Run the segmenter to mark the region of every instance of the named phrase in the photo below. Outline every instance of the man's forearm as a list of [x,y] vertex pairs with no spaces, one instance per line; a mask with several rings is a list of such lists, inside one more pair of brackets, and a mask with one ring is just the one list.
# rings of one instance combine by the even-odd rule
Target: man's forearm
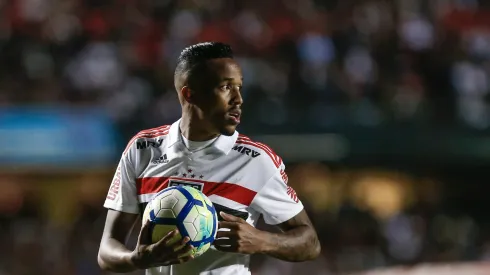
[[101,246],[99,250],[98,259],[98,263],[100,267],[104,270],[119,273],[124,273],[131,272],[137,269],[131,260],[132,251],[128,250],[125,245],[116,240],[112,238],[108,238]]
[[315,232],[311,227],[305,225],[297,227],[282,233],[265,233],[265,240],[263,248],[263,253],[268,255],[285,261],[296,262],[306,261],[315,259],[320,254],[321,248]]

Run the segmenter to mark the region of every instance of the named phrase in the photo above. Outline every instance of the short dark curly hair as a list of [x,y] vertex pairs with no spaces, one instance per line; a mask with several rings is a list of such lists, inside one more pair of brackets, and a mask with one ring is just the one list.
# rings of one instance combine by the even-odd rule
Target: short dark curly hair
[[207,61],[212,59],[223,58],[233,58],[233,51],[230,45],[224,43],[218,42],[205,42],[192,45],[183,49],[177,61],[177,64],[174,75],[174,80],[176,89],[179,90],[184,86],[185,79],[190,77],[194,72],[198,68],[202,65]]

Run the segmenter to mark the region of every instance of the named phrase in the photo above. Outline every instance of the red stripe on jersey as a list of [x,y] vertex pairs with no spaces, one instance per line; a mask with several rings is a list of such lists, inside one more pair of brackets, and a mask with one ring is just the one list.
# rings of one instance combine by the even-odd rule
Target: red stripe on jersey
[[251,140],[249,137],[243,134],[239,134],[238,137],[241,138]]
[[147,177],[143,178],[138,178],[136,179],[136,183],[137,195],[148,194],[158,193],[160,191],[168,187],[168,182],[170,178],[168,177]]
[[159,127],[145,130],[141,131],[132,138],[128,143],[123,153],[124,154],[125,154],[136,140],[140,138],[153,138],[158,136],[167,135],[170,127],[170,125],[166,125]]
[[257,192],[236,184],[224,182],[213,182],[186,178],[172,177],[147,177],[145,178],[137,178],[137,195],[146,194],[151,194],[156,193],[168,187],[170,180],[174,179],[182,182],[197,183],[203,183],[203,192],[206,196],[217,195],[228,199],[244,205],[249,206],[257,193]]
[[269,149],[267,149],[266,145],[259,143],[254,142],[247,140],[239,139],[235,142],[238,144],[243,144],[252,146],[263,150],[272,160],[277,169],[278,168],[281,166],[282,160],[281,158],[272,151]]
[[286,185],[288,182],[288,177],[285,171],[281,169],[280,173],[283,180]]
[[238,140],[241,141],[247,141],[256,144],[257,146],[265,151],[267,151],[272,155],[273,155],[275,160],[280,164],[282,163],[282,159],[267,145],[259,142],[256,142],[252,140],[247,136],[240,134],[239,135]]
[[292,187],[288,186],[287,189],[287,193],[291,198],[293,200],[297,203],[299,202],[299,198],[298,198],[296,193],[294,189]]
[[264,147],[261,149],[268,151],[272,154],[277,156],[273,150],[268,146],[265,144],[258,142],[254,141],[247,136],[240,134],[239,135],[238,140],[248,141],[262,146]]
[[130,141],[129,144],[130,144],[135,140],[141,137],[142,136],[149,135],[153,135],[157,134],[161,132],[168,131],[170,127],[169,125],[166,125],[159,127],[145,130],[141,131],[134,136]]
[[141,131],[132,138],[135,139],[142,137],[140,136],[147,136],[149,135],[154,137],[159,135],[162,132],[168,132],[170,127],[170,125],[166,125],[159,127],[145,130]]

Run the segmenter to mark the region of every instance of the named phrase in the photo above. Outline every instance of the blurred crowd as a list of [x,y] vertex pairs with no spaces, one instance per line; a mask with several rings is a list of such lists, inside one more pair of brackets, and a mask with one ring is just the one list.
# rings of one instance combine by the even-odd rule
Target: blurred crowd
[[[207,0],[106,0],[0,0],[0,107],[26,105],[67,106],[80,105],[99,106],[108,112],[127,139],[139,130],[172,122],[180,116],[180,108],[173,85],[173,73],[176,59],[183,47],[202,41],[221,41],[232,45],[244,74],[244,128],[260,133],[264,126],[284,127],[287,131],[300,127],[325,128],[339,124],[350,124],[369,127],[389,123],[424,125],[458,125],[482,131],[490,126],[489,98],[490,84],[490,16],[484,1],[472,0]],[[490,236],[483,234],[488,229],[463,212],[446,211],[441,203],[445,185],[427,180],[413,179],[405,175],[367,171],[331,171],[319,164],[295,165],[290,173],[290,182],[297,190],[310,212],[323,244],[323,256],[313,263],[293,265],[263,257],[254,257],[253,266],[255,274],[326,274],[352,272],[397,264],[490,259]],[[60,174],[55,171],[46,171],[43,175],[27,173],[0,175],[0,275],[61,274],[101,274],[95,262],[105,214],[102,205],[113,171],[78,174]]]
[[266,1],[214,0],[145,1],[125,0],[2,0],[0,5],[0,104],[7,106],[20,103],[53,104],[90,104],[104,107],[129,136],[138,129],[170,122],[179,116],[180,108],[174,91],[173,74],[176,58],[184,46],[203,41],[222,41],[232,45],[244,72],[245,113],[249,119],[245,123],[287,127],[296,126],[327,127],[340,123],[352,123],[365,126],[394,122],[423,124],[458,124],[484,130],[489,124],[488,100],[490,64],[490,23],[484,0],[439,0],[433,1],[411,0],[270,0]]
[[[477,220],[461,209],[452,207],[447,202],[445,185],[431,178],[409,176],[405,173],[376,169],[357,169],[333,168],[319,163],[305,163],[289,166],[289,182],[297,191],[308,211],[322,244],[322,254],[316,261],[303,263],[289,263],[262,256],[253,256],[252,261],[253,275],[336,274],[346,274],[390,266],[411,265],[423,262],[438,263],[469,261],[487,261],[490,257],[490,238],[488,225]],[[61,175],[55,172],[42,174],[14,174],[0,176],[0,271],[1,275],[60,274],[86,275],[105,274],[98,268],[96,257],[106,212],[102,207],[107,191],[107,184],[111,179],[112,171]],[[259,228],[269,230],[277,230],[260,221]],[[137,236],[135,231],[129,244],[133,247]]]

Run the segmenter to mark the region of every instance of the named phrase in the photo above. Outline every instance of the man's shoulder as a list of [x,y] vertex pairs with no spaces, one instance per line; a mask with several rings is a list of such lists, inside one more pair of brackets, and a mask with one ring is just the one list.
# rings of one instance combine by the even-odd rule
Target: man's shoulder
[[164,125],[159,127],[142,130],[132,137],[125,148],[124,153],[126,153],[129,149],[133,148],[138,149],[145,149],[154,147],[157,148],[161,146],[164,140],[167,136],[171,125]]
[[263,143],[253,140],[247,136],[242,134],[239,134],[237,139],[232,150],[233,150],[257,160],[260,164],[266,167],[275,167],[276,169],[280,168],[284,164],[280,156],[276,154],[274,150],[269,146]]

